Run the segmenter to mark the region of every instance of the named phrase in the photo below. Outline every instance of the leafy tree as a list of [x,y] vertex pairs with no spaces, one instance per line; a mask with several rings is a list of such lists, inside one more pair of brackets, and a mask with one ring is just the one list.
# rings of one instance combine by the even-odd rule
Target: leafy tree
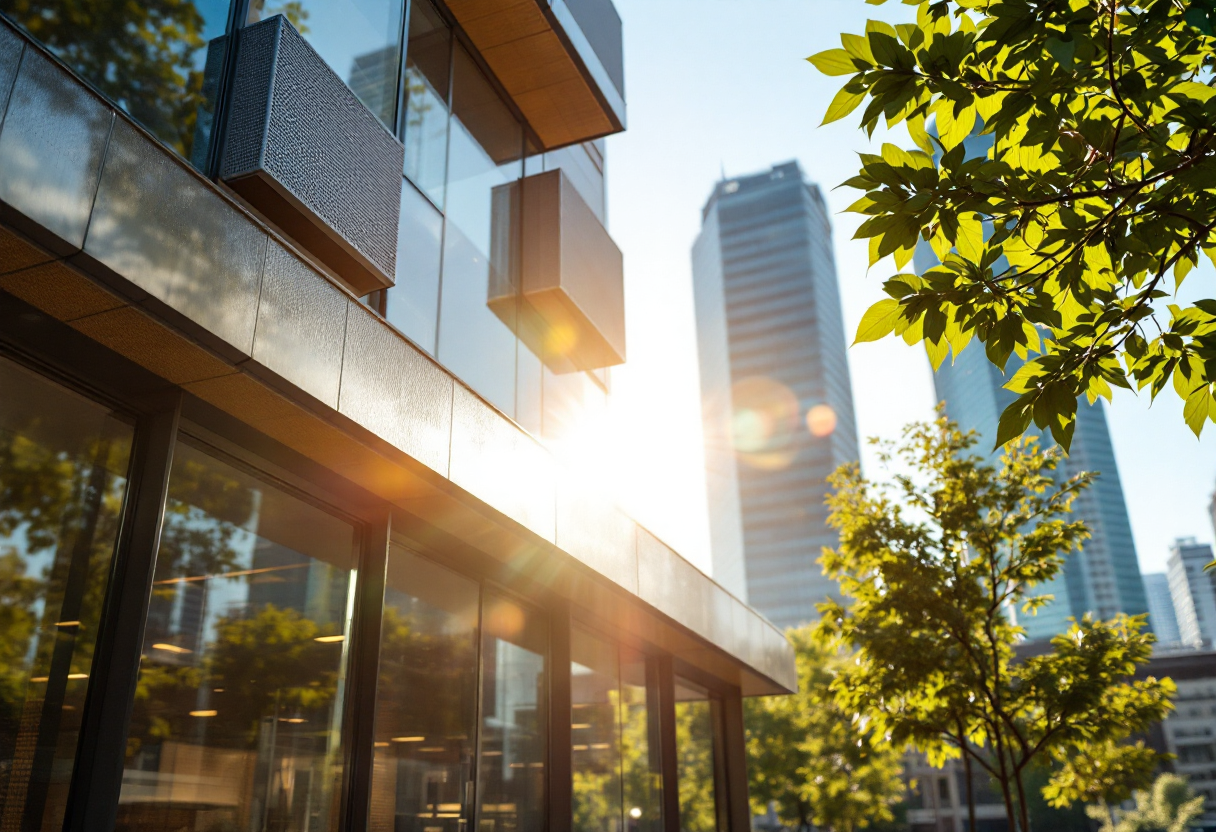
[[[1216,91],[1213,87],[1216,9],[1179,0],[904,0],[917,8],[915,22],[895,26],[869,20],[864,35],[842,34],[842,45],[809,58],[823,73],[850,77],[830,105],[824,122],[844,118],[865,102],[859,124],[870,134],[883,118],[889,127],[904,123],[918,149],[907,151],[887,143],[879,155],[862,154],[860,173],[844,183],[865,192],[849,209],[867,216],[856,236],[869,239],[871,263],[891,254],[902,271],[919,239],[929,243],[942,263],[919,275],[900,272],[883,286],[890,297],[869,309],[857,334],[860,342],[899,333],[910,343],[923,342],[935,366],[977,337],[1002,369],[1011,353],[1039,353],[1006,385],[1021,396],[1002,415],[997,444],[1023,433],[1032,421],[1068,450],[1079,396],[1111,398],[1111,386],[1148,388],[1153,397],[1170,384],[1185,402],[1184,417],[1197,435],[1208,418],[1216,420],[1216,299],[1162,308],[1158,301],[1181,283],[1203,254],[1216,255]],[[967,158],[963,141],[977,129],[992,145],[981,158]],[[936,136],[925,127],[934,118]]]
[[685,832],[714,832],[717,828],[716,808],[714,790],[714,766],[712,742],[713,730],[713,719],[710,702],[706,700],[676,702],[675,717],[680,828]]
[[792,696],[749,699],[745,701],[751,802],[754,814],[764,814],[772,803],[783,825],[800,831],[814,827],[841,832],[867,828],[895,818],[892,809],[902,796],[901,752],[872,730],[860,713],[840,708],[831,689],[838,667],[848,660],[816,643],[810,627],[788,631],[787,636],[795,647],[800,691]]
[[1131,810],[1112,810],[1105,805],[1086,807],[1090,817],[1103,823],[1100,832],[1184,832],[1203,812],[1204,798],[1195,794],[1183,777],[1167,773],[1159,776],[1149,791],[1140,791],[1135,794],[1136,807]]
[[997,469],[970,452],[977,439],[944,419],[905,428],[903,445],[883,444],[879,454],[885,464],[897,458],[906,472],[894,476],[891,485],[865,481],[856,465],[842,467],[834,476],[830,523],[839,530],[840,546],[823,554],[824,571],[839,583],[848,604],[830,601],[822,605],[817,634],[828,643],[841,642],[856,652],[831,684],[842,707],[862,714],[898,748],[911,743],[937,765],[954,756],[988,774],[999,787],[1011,831],[1029,829],[1027,774],[1032,765],[1055,760],[1064,765],[1097,749],[1114,757],[1139,754],[1135,746],[1114,745],[1165,715],[1174,686],[1168,679],[1131,680],[1136,667],[1149,661],[1153,636],[1141,631],[1146,617],[1119,617],[1106,623],[1086,617],[1055,638],[1046,654],[1018,660],[1013,649],[1025,633],[1010,613],[1031,614],[1051,599],[1033,590],[1060,572],[1063,555],[1077,548],[1086,534],[1083,524],[1067,520],[1072,499],[1091,479],[1086,473],[1059,484],[1054,476],[1060,453],[1040,450],[1034,440],[1013,441]]

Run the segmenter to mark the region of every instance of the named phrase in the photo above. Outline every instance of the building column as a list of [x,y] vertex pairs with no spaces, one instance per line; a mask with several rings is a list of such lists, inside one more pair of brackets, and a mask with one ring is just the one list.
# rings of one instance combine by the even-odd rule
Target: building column
[[662,806],[662,832],[680,832],[679,804],[675,706],[675,677],[672,657],[663,655],[655,663],[657,674],[657,713],[660,739],[659,754],[662,788],[661,800]]
[[548,681],[549,692],[548,819],[548,832],[571,832],[573,819],[572,742],[571,624],[569,601],[562,599],[550,604],[550,647]]
[[725,774],[726,805],[730,832],[749,832],[751,825],[751,813],[749,801],[747,766],[747,752],[742,699],[740,690],[736,689],[721,698],[723,739],[722,740]]

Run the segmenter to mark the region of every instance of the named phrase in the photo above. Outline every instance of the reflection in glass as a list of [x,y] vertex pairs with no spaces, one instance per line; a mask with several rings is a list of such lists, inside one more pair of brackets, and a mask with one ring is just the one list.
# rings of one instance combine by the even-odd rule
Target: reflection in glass
[[520,178],[522,168],[523,133],[520,125],[462,47],[455,54],[445,236],[438,358],[473,388],[509,416],[514,416],[516,347],[513,306],[491,310],[490,298],[512,294],[501,287],[516,285],[512,260],[519,248],[512,243],[519,226],[514,220],[513,200],[518,198],[517,190],[501,187]]
[[342,702],[347,652],[356,539],[353,526],[182,441],[175,450],[161,544],[158,552],[121,793],[118,828],[135,832],[160,832],[165,829],[318,832],[338,829]]
[[394,546],[390,553],[384,609],[376,717],[375,758],[370,829],[374,832],[456,832],[467,828],[470,812],[468,784],[472,781],[476,731],[478,584]]
[[132,428],[107,409],[0,358],[0,829],[58,829],[62,823],[99,622],[125,494]]
[[548,637],[546,623],[533,612],[504,597],[487,592],[483,612],[482,671],[482,729],[478,795],[478,832],[540,832],[544,827],[546,723],[545,665]]
[[443,209],[447,155],[449,75],[451,36],[450,29],[427,0],[413,0],[410,11],[406,63],[404,123],[403,127],[405,151],[404,174],[439,207]]
[[678,790],[680,810],[680,828],[682,832],[714,832],[717,828],[715,776],[715,710],[707,692],[699,686],[677,677],[675,713]]
[[621,742],[621,694],[617,650],[615,645],[575,627],[571,635],[572,754],[573,788],[573,829],[577,832],[619,832],[622,828]]
[[403,185],[399,220],[396,283],[386,291],[386,319],[428,352],[434,355],[438,314],[441,245],[443,219],[437,210],[407,181]]
[[661,812],[662,778],[658,751],[659,747],[657,718],[651,714],[646,662],[643,656],[632,654],[622,647],[621,666],[621,712],[623,801],[626,829],[630,832],[658,832],[662,829]]
[[392,131],[395,124],[403,6],[403,0],[251,0],[248,21],[252,23],[282,13],[371,111]]
[[223,41],[216,41],[209,51],[209,43],[225,34],[229,15],[229,0],[163,0],[156,2],[128,2],[124,0],[0,0],[0,9],[22,25],[66,63],[170,147],[200,168],[205,162],[214,104],[214,86],[223,63]]

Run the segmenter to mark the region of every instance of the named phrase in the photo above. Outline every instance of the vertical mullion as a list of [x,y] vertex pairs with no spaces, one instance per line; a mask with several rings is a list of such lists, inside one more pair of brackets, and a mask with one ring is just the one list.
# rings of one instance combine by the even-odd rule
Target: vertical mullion
[[482,779],[481,768],[484,727],[485,643],[484,625],[486,597],[485,582],[478,583],[478,619],[476,633],[476,688],[473,759],[470,768],[469,779],[465,785],[468,817],[468,830],[480,830],[480,815]]
[[721,698],[722,755],[724,759],[724,790],[726,797],[730,829],[747,831],[751,824],[746,753],[746,736],[741,692],[736,689]]
[[67,832],[81,832],[113,829],[117,816],[127,740],[139,670],[145,626],[181,409],[181,392],[174,391],[158,408],[138,419],[125,517],[101,620],[101,627],[92,664],[75,769],[71,783],[63,829]]
[[571,832],[573,816],[572,766],[572,692],[571,669],[571,622],[569,601],[562,599],[550,606],[550,654],[548,663],[549,691],[548,718],[549,726],[547,832]]
[[405,0],[403,9],[400,42],[400,49],[397,86],[395,98],[395,114],[396,136],[403,144],[405,140],[407,104],[407,69],[409,30],[409,22],[413,4],[413,0]]
[[659,753],[662,776],[662,832],[680,832],[676,728],[675,699],[675,677],[672,657],[663,655],[656,662],[657,673]]
[[346,829],[356,832],[366,829],[369,821],[374,758],[375,713],[381,640],[381,627],[391,532],[391,514],[387,511],[367,530],[358,578],[355,617],[351,635],[353,646],[347,678],[350,691],[345,722],[347,751],[346,786],[344,790]]

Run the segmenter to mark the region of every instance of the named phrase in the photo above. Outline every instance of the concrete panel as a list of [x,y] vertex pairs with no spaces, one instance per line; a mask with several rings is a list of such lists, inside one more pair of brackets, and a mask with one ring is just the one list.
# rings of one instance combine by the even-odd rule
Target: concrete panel
[[556,542],[559,547],[593,569],[636,595],[638,588],[637,524],[601,495],[593,493],[566,473],[559,475],[557,503],[557,523]]
[[0,199],[59,238],[46,243],[60,249],[59,254],[68,254],[82,247],[114,113],[38,50],[26,50],[0,133]]
[[24,46],[23,40],[7,25],[0,18],[0,122],[2,122],[12,86],[16,77]]
[[461,385],[455,387],[451,444],[450,478],[454,483],[548,541],[555,541],[556,468],[551,454],[523,431]]
[[0,288],[24,300],[61,321],[70,321],[118,308],[125,304],[122,300],[60,261],[55,261],[0,276]]
[[348,296],[279,244],[271,240],[268,245],[253,347],[253,357],[255,361],[331,407],[337,408],[348,307],[352,302]]
[[646,530],[638,529],[639,597],[704,638],[708,638],[711,632],[710,623],[709,579],[695,567],[685,560]]
[[234,361],[251,354],[262,268],[267,240],[265,233],[212,188],[120,117],[115,123],[84,248],[85,253],[193,322],[220,342],[235,349]]
[[349,313],[338,410],[433,470],[447,477],[448,469],[452,416],[453,379],[375,315],[360,304],[352,304]]

